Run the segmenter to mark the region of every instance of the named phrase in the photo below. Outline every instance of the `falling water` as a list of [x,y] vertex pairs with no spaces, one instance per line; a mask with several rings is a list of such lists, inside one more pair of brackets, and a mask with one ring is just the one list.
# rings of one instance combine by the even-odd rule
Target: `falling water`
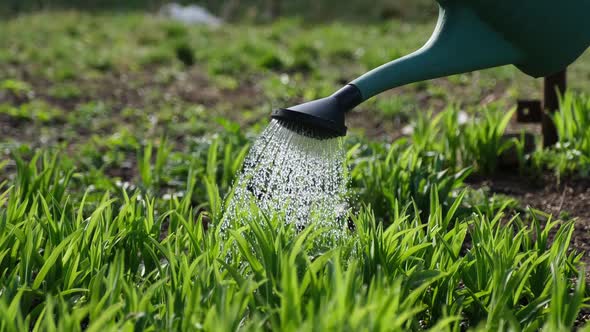
[[341,237],[345,232],[346,225],[344,221],[348,207],[347,196],[347,180],[344,162],[345,157],[341,139],[337,138],[322,140],[312,138],[311,134],[282,125],[274,119],[254,144],[244,163],[243,170],[234,186],[234,194],[228,203],[222,228],[236,221],[238,213],[250,213],[248,208],[253,200],[261,212],[270,215],[278,213],[283,214],[287,223],[292,223],[300,230],[312,223],[326,229],[332,239]]

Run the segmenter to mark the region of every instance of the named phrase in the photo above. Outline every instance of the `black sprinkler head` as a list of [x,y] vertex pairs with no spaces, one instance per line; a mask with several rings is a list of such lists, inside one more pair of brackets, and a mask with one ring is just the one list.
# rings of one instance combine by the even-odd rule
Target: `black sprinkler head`
[[347,129],[345,125],[345,113],[364,101],[360,91],[356,86],[349,84],[344,87],[332,95],[328,97],[316,100],[287,108],[279,109],[272,112],[271,117],[280,121],[282,125],[301,134],[320,139],[327,139],[346,135]]

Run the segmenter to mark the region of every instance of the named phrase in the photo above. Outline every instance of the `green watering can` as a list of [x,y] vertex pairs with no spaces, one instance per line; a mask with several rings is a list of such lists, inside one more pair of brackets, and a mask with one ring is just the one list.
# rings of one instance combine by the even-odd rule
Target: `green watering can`
[[577,59],[590,44],[590,0],[438,0],[440,7],[438,23],[432,36],[422,48],[411,54],[381,66],[359,77],[329,97],[273,111],[271,117],[307,135],[322,139],[346,135],[344,114],[366,100],[384,91],[410,83],[498,66],[513,64],[523,72],[534,77],[546,76],[562,70]]

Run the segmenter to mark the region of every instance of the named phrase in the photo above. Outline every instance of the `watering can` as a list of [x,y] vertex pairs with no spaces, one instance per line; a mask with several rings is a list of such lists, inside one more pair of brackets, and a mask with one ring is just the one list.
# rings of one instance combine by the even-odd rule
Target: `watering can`
[[439,4],[439,17],[434,33],[425,45],[416,52],[381,66],[359,77],[329,97],[273,111],[271,117],[286,123],[295,124],[311,135],[318,138],[328,138],[346,135],[347,128],[344,123],[345,113],[370,98],[384,91],[410,83],[504,65],[513,64],[521,71],[533,77],[547,76],[563,69],[576,60],[590,46],[590,0],[437,0]]

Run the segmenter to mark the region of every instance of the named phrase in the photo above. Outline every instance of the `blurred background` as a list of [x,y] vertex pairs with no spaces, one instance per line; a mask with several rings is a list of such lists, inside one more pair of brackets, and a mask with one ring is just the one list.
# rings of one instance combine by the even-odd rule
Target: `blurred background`
[[[224,1],[104,0],[5,0],[0,3],[0,133],[0,141],[7,151],[16,147],[65,146],[71,151],[93,151],[111,143],[132,151],[148,138],[167,136],[179,147],[185,147],[196,138],[212,135],[222,129],[238,127],[255,133],[265,126],[271,109],[325,96],[370,69],[405,55],[421,47],[429,37],[436,23],[438,8],[434,0],[378,0],[370,3],[360,0],[337,1],[233,0]],[[458,107],[464,116],[481,112],[482,108],[512,109],[519,98],[541,98],[542,80],[529,78],[511,66],[498,68],[412,84],[383,94],[360,106],[348,119],[352,133],[389,142],[412,131],[410,125],[420,116],[439,112],[450,106]],[[587,52],[569,71],[570,88],[583,91],[590,77],[590,60]],[[119,162],[117,155],[114,160],[92,157],[90,163]]]
[[206,8],[216,15],[226,20],[246,20],[260,22],[276,19],[282,16],[291,16],[295,15],[310,20],[319,21],[343,19],[358,21],[390,19],[396,17],[403,17],[409,19],[425,19],[432,18],[437,12],[437,8],[433,1],[427,0],[407,0],[389,1],[383,0],[373,1],[369,6],[362,0],[342,1],[331,0],[323,1],[299,0],[295,1],[277,0],[232,0],[224,1],[206,0],[202,1],[180,0],[176,1],[164,0],[130,0],[126,1],[110,0],[90,0],[86,1],[64,0],[6,0],[4,5],[0,5],[4,14],[9,14],[52,9],[57,10],[62,9],[119,11],[123,10],[158,11],[164,4],[175,3],[182,5],[190,5],[195,4]]

